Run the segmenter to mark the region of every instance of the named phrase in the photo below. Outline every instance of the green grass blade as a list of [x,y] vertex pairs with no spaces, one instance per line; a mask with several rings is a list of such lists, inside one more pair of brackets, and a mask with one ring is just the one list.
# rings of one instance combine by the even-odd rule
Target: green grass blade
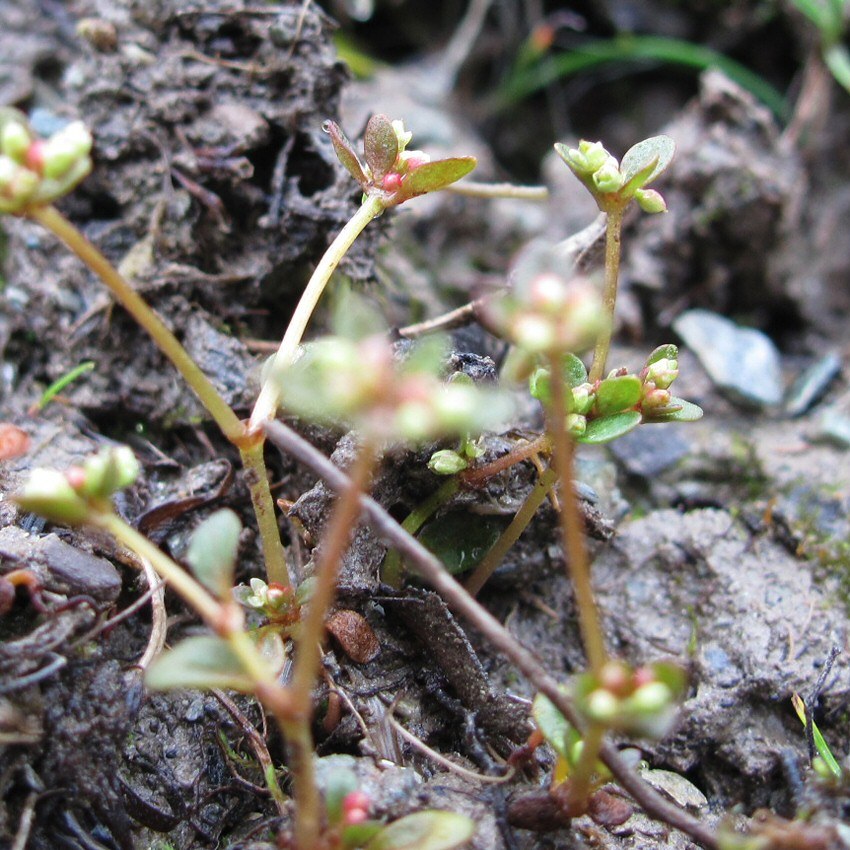
[[57,380],[46,389],[35,408],[39,411],[43,410],[52,400],[58,394],[80,376],[93,369],[95,365],[94,361],[85,361]]
[[[832,774],[837,778],[842,777],[842,771],[840,766],[831,751],[822,734],[813,720],[812,723],[812,733],[815,746],[818,754],[827,766]],[[792,703],[798,717],[805,728],[807,724],[804,700],[795,692],[792,696]]]
[[622,35],[613,39],[594,41],[572,51],[544,59],[529,69],[515,72],[499,95],[499,107],[505,108],[559,79],[606,64],[652,61],[675,64],[700,70],[716,68],[747,90],[768,107],[779,119],[787,115],[787,104],[784,96],[763,78],[736,61],[709,48],[686,41],[656,36]]

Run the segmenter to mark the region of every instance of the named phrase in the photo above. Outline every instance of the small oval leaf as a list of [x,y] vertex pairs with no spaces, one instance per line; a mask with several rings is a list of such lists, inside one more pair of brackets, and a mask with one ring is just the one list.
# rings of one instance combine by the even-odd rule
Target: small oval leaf
[[474,568],[482,559],[498,539],[505,526],[504,520],[494,517],[473,515],[465,511],[453,511],[439,517],[427,525],[419,535],[420,542],[441,560],[448,571],[454,575]]
[[475,157],[469,156],[439,160],[422,164],[406,175],[398,192],[395,197],[395,203],[397,204],[423,194],[445,188],[470,173],[478,165]]
[[374,180],[378,182],[393,168],[399,153],[398,137],[390,119],[386,115],[377,114],[372,116],[367,124],[364,136],[364,144],[365,160],[371,171]]
[[366,846],[366,850],[452,850],[461,846],[471,839],[475,831],[475,824],[468,816],[446,811],[427,810],[408,815],[389,824]]
[[335,122],[328,120],[322,126],[324,131],[329,134],[337,157],[341,163],[361,187],[365,189],[369,181],[363,166],[353,146],[341,129]]
[[599,384],[596,394],[596,404],[595,409],[600,417],[604,417],[627,410],[633,407],[641,400],[642,385],[640,379],[634,375],[625,375],[606,379]]
[[654,166],[641,182],[641,186],[647,185],[661,174],[669,165],[675,153],[675,142],[669,136],[661,135],[649,138],[638,143],[628,150],[622,159],[620,169],[624,179],[624,183],[628,184],[637,174],[646,168],[655,159]]
[[532,707],[532,715],[537,726],[547,742],[555,752],[564,758],[569,758],[569,734],[571,727],[569,723],[551,701],[543,693],[538,693],[534,699]]
[[216,636],[207,635],[188,638],[158,657],[146,671],[145,682],[148,688],[156,690],[228,688],[248,693],[252,693],[252,683],[226,641]]
[[578,442],[589,444],[599,444],[608,442],[624,435],[635,428],[642,420],[641,412],[636,411],[626,411],[590,421],[583,435],[577,438]]
[[242,525],[236,514],[228,509],[222,509],[213,513],[198,526],[192,536],[186,556],[186,560],[197,579],[208,589],[220,598],[228,597],[231,593]]
[[653,350],[646,360],[645,365],[649,366],[663,359],[674,360],[678,360],[678,349],[676,345],[672,344],[666,344],[660,346]]
[[681,422],[693,422],[702,418],[703,410],[697,405],[683,399],[672,397],[667,407],[646,411],[644,415],[645,422],[650,423]]

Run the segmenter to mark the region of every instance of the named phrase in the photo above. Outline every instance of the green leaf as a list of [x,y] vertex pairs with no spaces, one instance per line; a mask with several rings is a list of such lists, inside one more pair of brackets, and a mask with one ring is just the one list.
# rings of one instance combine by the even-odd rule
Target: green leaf
[[378,114],[372,116],[367,124],[364,136],[364,142],[365,160],[371,171],[374,180],[378,182],[391,170],[396,161],[399,151],[398,138],[391,121],[386,115]]
[[583,435],[577,438],[578,442],[589,444],[600,444],[608,442],[624,435],[639,425],[642,420],[641,412],[636,411],[627,411],[589,421]]
[[235,513],[228,509],[222,509],[213,513],[197,527],[192,536],[186,556],[186,560],[195,576],[204,586],[220,598],[229,596],[234,583],[234,574],[239,545],[239,538],[242,528],[241,522]]
[[452,850],[461,846],[471,839],[475,831],[475,824],[470,818],[464,815],[446,811],[427,810],[406,816],[389,824],[366,846],[366,850]]
[[225,640],[215,636],[207,635],[188,638],[162,654],[150,666],[145,673],[145,684],[152,690],[198,689],[227,688],[248,693],[253,693],[253,683],[245,672],[239,660]]
[[359,158],[353,146],[341,129],[335,122],[328,120],[322,124],[323,130],[329,134],[337,157],[341,163],[364,190],[370,181]]
[[587,382],[588,378],[587,370],[582,360],[571,352],[563,356],[563,374],[566,382],[570,388],[574,388],[582,384]]
[[672,344],[666,344],[660,346],[653,350],[646,360],[645,366],[649,366],[663,359],[674,360],[678,360],[678,349],[676,345]]
[[548,406],[551,402],[551,391],[550,370],[545,367],[539,367],[533,371],[529,377],[529,392],[532,397],[538,399],[544,406]]
[[329,771],[326,778],[325,793],[325,804],[329,820],[334,825],[341,820],[343,812],[342,805],[344,799],[348,794],[357,790],[359,785],[357,777],[352,770],[345,768],[338,768]]
[[635,176],[646,170],[646,175],[636,188],[640,188],[648,184],[659,176],[669,165],[675,152],[675,142],[668,136],[660,135],[649,138],[638,143],[628,150],[622,159],[620,169],[623,175],[625,184],[629,184]]
[[596,402],[595,409],[600,417],[605,417],[634,407],[641,400],[642,386],[640,379],[634,375],[625,375],[606,379],[600,382],[596,394]]
[[[831,774],[839,780],[842,776],[842,770],[832,753],[822,734],[816,724],[812,720],[812,735],[817,752],[826,764]],[[807,726],[805,703],[798,693],[794,692],[792,695],[792,703],[796,713],[804,728]]]
[[448,571],[452,574],[458,574],[476,566],[496,542],[505,526],[504,520],[498,518],[471,514],[466,511],[452,511],[439,517],[427,525],[419,534],[419,541],[441,560]]
[[420,195],[445,188],[470,173],[478,165],[475,157],[468,156],[432,161],[418,166],[406,175],[397,194],[395,203],[399,203]]
[[538,728],[554,751],[565,759],[569,759],[569,734],[571,730],[571,726],[564,716],[544,694],[538,693],[534,699],[532,707],[532,716]]
[[379,834],[385,827],[380,821],[368,820],[359,823],[350,825],[345,827],[342,832],[342,847],[346,850],[353,850],[364,846]]
[[672,397],[669,406],[652,410],[645,411],[644,419],[647,424],[670,422],[693,422],[702,418],[703,410],[697,405],[683,399]]

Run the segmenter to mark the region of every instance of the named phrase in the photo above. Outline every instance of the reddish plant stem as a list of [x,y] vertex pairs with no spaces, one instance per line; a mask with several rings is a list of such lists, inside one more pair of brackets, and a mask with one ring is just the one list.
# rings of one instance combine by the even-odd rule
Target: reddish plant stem
[[[574,445],[566,431],[565,422],[567,408],[564,381],[552,379],[552,400],[547,412],[547,429],[554,446],[554,459],[560,482],[561,502],[560,518],[568,571],[572,582],[578,607],[580,627],[591,671],[598,676],[607,658],[598,611],[593,593],[583,523],[573,485]],[[560,371],[560,356],[556,353],[550,357],[551,375],[558,375]]]
[[[373,526],[387,542],[396,547],[417,566],[422,575],[445,600],[455,613],[465,618],[499,651],[512,661],[538,691],[546,695],[571,724],[581,732],[586,731],[585,725],[574,709],[572,702],[561,690],[557,681],[551,677],[533,655],[518,643],[510,633],[450,576],[437,558],[408,533],[376,502],[362,493],[359,498],[361,509],[367,514]],[[620,784],[649,815],[680,830],[708,850],[719,850],[715,832],[663,797],[643,781],[633,769],[624,762],[617,749],[608,743],[600,747],[600,757]],[[294,456],[310,468],[338,493],[349,487],[348,477],[313,446],[281,422],[268,422],[264,426],[269,439],[282,450]]]
[[312,714],[312,693],[321,665],[321,644],[326,616],[334,600],[340,564],[350,539],[352,529],[360,512],[359,496],[368,483],[375,461],[375,447],[367,441],[361,448],[332,514],[319,551],[315,573],[316,583],[301,629],[297,645],[297,655],[292,680],[288,690],[292,697],[297,718],[288,731],[294,752],[293,776],[295,789],[296,809],[295,837],[298,850],[313,850],[317,845],[321,831],[321,805],[315,777],[311,728]]

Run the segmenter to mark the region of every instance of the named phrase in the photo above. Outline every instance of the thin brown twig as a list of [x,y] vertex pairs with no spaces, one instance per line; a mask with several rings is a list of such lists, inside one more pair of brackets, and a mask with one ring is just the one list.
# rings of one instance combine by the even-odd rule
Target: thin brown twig
[[478,320],[479,311],[486,302],[487,298],[479,298],[434,318],[400,328],[395,331],[398,337],[405,339],[412,339],[432,333],[450,330],[468,325]]
[[[465,618],[488,639],[491,644],[511,660],[537,690],[549,698],[569,722],[582,732],[586,726],[577,714],[571,701],[561,690],[558,682],[549,675],[533,655],[516,641],[512,635],[447,573],[438,559],[400,526],[379,504],[366,495],[361,495],[359,502],[375,529],[389,542],[415,563],[423,576],[455,612]],[[650,816],[680,830],[708,850],[718,850],[718,842],[714,831],[662,796],[641,779],[609,742],[600,748],[600,756],[619,783]],[[350,486],[347,476],[317,449],[281,422],[266,422],[265,427],[268,438],[280,449],[294,456],[318,475],[335,491],[341,492]]]

